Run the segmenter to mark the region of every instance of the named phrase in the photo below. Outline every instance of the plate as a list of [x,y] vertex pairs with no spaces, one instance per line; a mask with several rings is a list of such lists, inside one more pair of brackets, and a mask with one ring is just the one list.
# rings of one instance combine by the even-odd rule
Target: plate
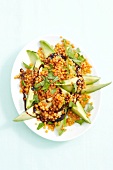
[[[54,46],[57,43],[61,41],[60,37],[58,36],[43,36],[45,37],[38,38],[27,44],[20,52],[16,58],[12,69],[11,80],[11,91],[14,104],[19,115],[20,114],[24,111],[23,95],[19,92],[19,81],[18,79],[14,79],[14,76],[19,74],[20,68],[22,68],[22,64],[23,60],[24,62],[29,64],[29,59],[27,54],[26,51],[27,50],[37,51],[40,46],[39,42],[41,39],[46,41],[52,45]],[[93,103],[94,104],[94,108],[92,112],[91,111],[91,115],[90,119],[92,123],[90,124],[85,123],[81,126],[78,124],[77,123],[69,127],[67,127],[67,131],[61,136],[58,136],[55,130],[54,132],[50,131],[47,133],[45,133],[45,131],[43,128],[39,130],[35,129],[38,127],[34,124],[36,124],[36,119],[33,119],[24,121],[25,124],[34,132],[38,135],[44,138],[55,141],[67,141],[75,138],[81,135],[85,132],[91,127],[94,122],[98,112],[100,101],[100,91],[97,91],[91,95],[91,100]],[[92,73],[92,75],[97,75],[95,70],[93,66]],[[72,43],[76,45],[73,40],[69,39]],[[91,59],[88,58],[89,61],[92,65]],[[87,58],[85,54],[82,52],[85,57]],[[16,118],[16,115],[15,116]]]

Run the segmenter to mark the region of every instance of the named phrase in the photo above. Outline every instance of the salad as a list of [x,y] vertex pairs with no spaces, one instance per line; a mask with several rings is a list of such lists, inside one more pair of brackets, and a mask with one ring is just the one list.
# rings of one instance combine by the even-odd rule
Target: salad
[[90,93],[97,91],[111,83],[101,84],[97,83],[101,78],[96,76],[91,75],[91,71],[92,67],[86,58],[81,53],[80,49],[75,47],[71,42],[65,39],[61,38],[61,42],[56,44],[54,47],[50,44],[44,40],[40,40],[40,47],[37,52],[29,50],[26,51],[28,55],[30,62],[28,63],[22,62],[23,67],[20,70],[19,74],[14,77],[20,80],[20,91],[23,95],[24,109],[25,109],[19,116],[14,119],[15,122],[23,121],[35,118],[37,121],[37,131],[44,127],[46,134],[50,130],[54,131],[56,128],[58,135],[62,135],[66,131],[68,126],[72,126],[73,124],[78,123],[81,125],[84,123],[91,123],[90,119],[91,113],[94,107],[90,99],[91,98]]

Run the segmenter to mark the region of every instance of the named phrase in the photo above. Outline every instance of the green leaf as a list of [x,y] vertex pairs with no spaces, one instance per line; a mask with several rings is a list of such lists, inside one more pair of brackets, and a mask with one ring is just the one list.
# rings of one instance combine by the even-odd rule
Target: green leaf
[[77,105],[71,101],[69,103],[69,107],[73,107]]
[[44,125],[44,123],[42,121],[40,124],[39,122],[39,126],[38,124],[37,130],[41,129]]
[[55,93],[57,89],[56,88],[51,90],[51,94],[54,94]]
[[83,55],[78,55],[78,58],[77,58],[81,63],[85,61],[85,59]]
[[48,79],[55,79],[55,77],[53,73],[54,72],[49,72],[48,75]]
[[57,81],[58,79],[59,81],[59,77],[57,76],[56,76],[53,81],[53,83]]
[[48,122],[49,126],[50,125],[54,124],[52,122]]
[[34,85],[34,88],[38,89],[36,88],[40,87],[44,85],[44,81],[42,81],[39,83]]
[[44,84],[42,90],[46,91],[45,92],[49,89],[50,83],[48,79],[47,80],[47,76],[44,81]]
[[76,48],[75,52],[76,50],[76,53],[80,53],[81,52],[79,48]]
[[60,136],[67,130],[65,129],[60,129],[58,135],[59,133],[59,137]]
[[87,98],[83,98],[83,101],[87,101],[88,99]]
[[77,90],[77,86],[74,82],[73,87],[72,93],[75,93]]
[[39,103],[38,95],[34,94],[33,99],[34,104],[35,103]]
[[63,120],[63,127],[66,127],[66,115],[65,118]]
[[31,66],[30,66],[23,62],[23,66],[27,69],[31,69],[33,67]]
[[22,81],[22,85],[25,86],[27,85],[25,83],[23,79]]
[[78,119],[80,120],[76,120],[75,123],[79,123],[81,125],[86,121],[82,119]]
[[94,108],[91,103],[88,103],[85,109],[86,112],[89,112],[94,109]]

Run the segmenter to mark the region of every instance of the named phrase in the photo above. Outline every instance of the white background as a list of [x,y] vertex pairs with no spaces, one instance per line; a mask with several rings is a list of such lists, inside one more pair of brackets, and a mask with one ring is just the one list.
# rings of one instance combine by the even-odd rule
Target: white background
[[30,41],[40,36],[48,34],[58,35],[62,35],[65,37],[72,37],[79,46],[91,58],[98,73],[101,78],[101,82],[113,81],[113,1],[111,0],[56,0],[8,0],[0,0],[0,169],[3,170],[46,170],[84,170],[113,170],[113,102],[112,98],[113,94],[113,84],[112,84],[101,91],[101,103],[99,113],[95,123],[90,130],[78,138],[71,141],[61,143],[49,141],[40,137],[35,134],[23,123],[15,123],[11,120],[18,115],[15,108],[11,97],[10,86],[10,82],[11,70],[15,59],[20,50]]

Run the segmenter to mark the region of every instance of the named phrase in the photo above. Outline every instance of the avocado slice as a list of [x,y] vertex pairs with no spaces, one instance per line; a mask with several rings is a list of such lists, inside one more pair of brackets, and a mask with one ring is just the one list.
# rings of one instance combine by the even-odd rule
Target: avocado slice
[[27,110],[23,112],[17,117],[12,121],[18,122],[28,120],[34,118],[36,118],[36,114],[34,113],[33,112],[33,106]]
[[[78,79],[77,77],[67,80],[66,79],[62,85],[62,88],[69,92],[72,92],[73,88],[73,84],[72,86],[71,83],[76,84],[76,83]],[[87,85],[95,83],[95,82],[99,81],[100,77],[95,76],[91,76],[87,75],[88,76],[84,75],[83,78],[86,84]]]
[[59,126],[55,125],[57,126],[55,127],[59,136],[60,136],[67,130],[64,128],[66,125],[66,115],[65,117],[61,122],[60,120],[60,125]]
[[34,67],[37,67],[38,65],[38,69],[41,64],[41,61],[37,53],[33,51],[29,50],[28,50],[26,51],[29,57],[31,63],[34,65],[37,63],[37,66]]
[[[18,122],[28,120],[34,118],[36,118],[36,114],[40,114],[40,112],[38,109],[35,114],[33,111],[33,106],[31,107],[25,111],[21,113],[21,114],[12,121]],[[52,98],[48,98],[47,100],[43,100],[43,102],[47,102],[47,108],[49,108],[50,107],[52,103],[51,104]]]
[[86,113],[83,108],[79,101],[77,101],[76,104],[76,106],[72,107],[72,109],[73,113],[77,114],[79,116],[83,119],[86,121],[84,122],[91,123],[90,119],[87,117]]
[[87,85],[92,84],[100,80],[100,77],[87,75],[84,75],[83,77],[86,84]]
[[33,102],[34,92],[31,87],[29,90],[29,91],[26,102],[26,107],[27,109],[30,108]]
[[81,91],[82,94],[87,93],[85,94],[90,93],[91,93],[101,89],[102,88],[107,86],[111,84],[111,82],[104,84],[99,84],[87,85],[86,88]]
[[51,45],[47,42],[43,40],[40,40],[40,44],[42,49],[46,59],[50,54],[55,53],[55,52]]

